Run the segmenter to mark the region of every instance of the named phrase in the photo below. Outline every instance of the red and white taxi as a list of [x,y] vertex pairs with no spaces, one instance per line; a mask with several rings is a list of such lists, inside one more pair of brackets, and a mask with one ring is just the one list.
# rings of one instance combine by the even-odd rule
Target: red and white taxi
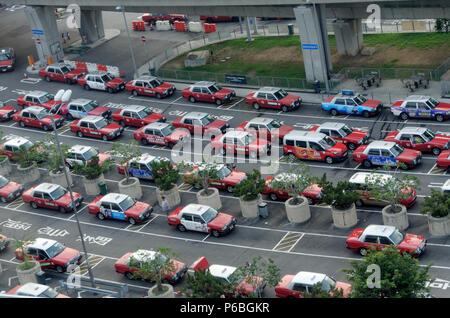
[[[292,173],[281,173],[275,176],[270,176],[265,179],[266,186],[262,194],[269,196],[271,200],[275,201],[279,199],[285,200],[290,198],[289,192],[285,189],[275,189],[271,187],[272,182],[276,182],[282,180],[285,182],[292,178]],[[312,184],[300,194],[307,198],[308,204],[312,204],[316,203],[321,200],[323,196],[322,192],[322,188],[316,184]]]
[[[52,120],[49,113],[45,108],[38,106],[30,106],[17,113],[13,114],[13,120],[18,123],[22,127],[30,126],[43,129],[44,131],[53,130]],[[63,117],[59,115],[53,115],[55,125],[57,128],[63,125],[64,121]]]
[[70,298],[69,296],[56,292],[54,289],[46,285],[38,284],[30,282],[23,285],[18,285],[6,293],[6,294],[10,295],[14,295],[32,298],[36,297],[39,298]]
[[80,264],[82,259],[81,253],[77,250],[67,247],[63,244],[51,239],[43,238],[37,238],[26,243],[23,248],[23,254],[22,252],[22,248],[17,248],[15,251],[16,259],[22,260],[26,257],[32,258],[40,263],[42,269],[54,269],[58,272],[63,274],[71,264]]
[[283,148],[284,154],[294,158],[324,161],[329,164],[336,162],[347,160],[348,154],[347,147],[342,143],[335,141],[328,136],[322,133],[294,130],[287,134],[286,134],[283,140]]
[[75,119],[79,119],[83,118],[87,116],[101,116],[105,118],[110,118],[112,112],[110,108],[100,105],[95,101],[87,99],[79,98],[80,99],[75,99],[66,104],[63,105],[60,110],[59,113],[64,116],[69,120]]
[[20,196],[24,189],[23,185],[20,184],[9,180],[5,177],[1,175],[0,176],[0,201],[4,203],[12,201],[16,199],[16,198]]
[[48,82],[55,81],[64,82],[68,84],[72,84],[76,83],[79,77],[85,75],[85,71],[78,69],[73,69],[67,64],[61,63],[49,65],[43,68],[39,71],[39,75],[43,78]]
[[284,125],[280,122],[276,120],[271,118],[261,117],[256,117],[252,119],[244,122],[237,127],[236,130],[240,130],[252,132],[252,131],[256,131],[257,136],[261,138],[265,137],[269,140],[273,141],[277,139],[282,142],[285,135],[294,130],[294,127],[286,125]]
[[191,85],[182,90],[182,96],[188,100],[193,103],[197,101],[206,102],[211,102],[217,105],[222,105],[222,104],[230,101],[236,94],[234,90],[223,88],[214,82],[201,81]]
[[18,98],[17,100],[17,104],[22,107],[35,106],[40,106],[45,108],[53,113],[57,113],[57,112],[62,104],[62,101],[55,101],[53,95],[49,93],[42,91],[31,91],[25,95]]
[[173,84],[166,83],[160,79],[156,77],[152,76],[142,76],[129,82],[125,85],[125,89],[130,92],[135,96],[142,95],[149,96],[153,96],[159,99],[173,95],[176,89]]
[[105,72],[91,72],[79,78],[78,79],[78,84],[82,87],[87,90],[91,90],[92,89],[106,91],[109,93],[113,93],[118,92],[125,89],[125,81],[119,78],[115,78],[114,76],[109,73]]
[[215,116],[206,113],[200,112],[190,112],[186,114],[175,119],[172,124],[176,128],[184,128],[188,130],[191,134],[196,134],[194,133],[205,135],[211,138],[213,138],[221,133],[225,133],[227,128],[229,128],[229,124],[225,121],[219,119]]
[[112,113],[112,119],[117,122],[122,126],[132,126],[139,127],[156,122],[165,122],[166,118],[161,114],[154,112],[148,108],[144,106],[135,105],[131,105]]
[[348,297],[351,292],[351,284],[337,281],[327,275],[320,273],[302,271],[294,275],[284,275],[281,280],[275,288],[275,293],[278,298],[303,298],[306,293],[311,293],[313,286],[319,284],[321,289],[330,293],[331,294],[333,293],[332,289],[342,290],[344,297]]
[[97,218],[101,220],[107,219],[114,219],[126,221],[133,225],[137,223],[140,223],[148,219],[153,209],[152,205],[144,202],[136,201],[128,195],[116,193],[109,193],[104,196],[100,196],[93,200],[88,206],[89,213],[96,215]]
[[308,131],[315,132],[319,132],[324,134],[330,137],[336,141],[340,142],[346,145],[348,149],[353,151],[359,146],[367,143],[369,136],[368,132],[363,131],[354,129],[345,124],[341,123],[333,122],[326,122],[324,123],[313,127]]
[[16,57],[15,52],[13,48],[0,48],[0,70],[1,72],[12,71],[14,70],[16,61]]
[[[246,174],[247,173],[231,169],[225,164],[220,164],[214,167],[218,178],[210,179],[208,181],[210,186],[219,189],[226,190],[231,193],[236,185],[246,178]],[[199,187],[201,183],[201,177],[198,175],[201,170],[206,168],[205,166],[199,165],[193,167],[193,169],[189,171],[184,174],[184,179],[186,183],[192,184],[196,187]]]
[[5,121],[11,119],[14,113],[16,113],[17,110],[13,107],[5,104],[4,102],[0,101],[0,121]]
[[422,153],[419,151],[410,149],[406,149],[394,142],[384,141],[374,141],[369,144],[359,146],[353,153],[353,159],[357,162],[362,164],[364,168],[370,168],[375,165],[379,166],[390,165],[394,166],[400,163],[404,163],[408,169],[416,166],[422,162]]
[[434,155],[439,155],[442,150],[448,150],[450,146],[450,136],[440,134],[436,134],[428,128],[414,127],[406,127],[399,130],[391,132],[387,135],[384,140],[392,142],[395,142],[405,148],[409,148],[423,152],[430,152]]
[[227,153],[236,154],[241,154],[248,155],[252,158],[256,158],[270,153],[271,149],[271,143],[267,139],[263,139],[259,138],[254,134],[244,131],[228,131],[227,133],[218,136],[211,141],[211,146],[217,153],[217,151],[223,155],[226,155]]
[[210,233],[216,238],[229,232],[234,228],[237,221],[235,217],[231,215],[219,212],[209,206],[198,204],[190,204],[184,207],[179,207],[169,214],[168,219],[169,225],[176,227],[179,231],[183,232],[187,230]]
[[368,249],[373,248],[377,250],[380,250],[390,245],[394,245],[401,252],[412,253],[412,255],[416,257],[424,252],[426,245],[426,240],[423,236],[412,234],[402,234],[399,229],[393,226],[383,225],[370,225],[363,229],[354,229],[348,237],[346,241],[346,247],[351,250],[358,251],[363,256],[367,255]]
[[14,155],[15,157],[16,153],[20,151],[21,147],[22,147],[26,150],[27,150],[31,149],[34,145],[31,141],[25,138],[21,137],[15,137],[8,140],[2,144],[0,146],[0,155],[6,155],[10,160],[14,160]]
[[89,137],[100,138],[105,141],[110,140],[116,138],[120,136],[124,130],[123,127],[115,123],[110,123],[108,120],[101,116],[88,116],[74,122],[70,126],[70,130],[74,133],[79,137]]
[[[161,258],[166,259],[166,256],[162,255],[155,251],[139,249],[135,252],[130,252],[125,254],[115,262],[115,271],[124,275],[129,279],[133,279],[138,278],[146,280],[151,279],[151,277],[135,277],[135,272],[138,272],[143,266],[143,265],[152,261],[156,258]],[[171,284],[175,284],[181,280],[184,276],[188,269],[185,263],[175,259],[169,259],[173,265],[173,271],[168,271],[163,273],[164,278]]]
[[75,145],[68,149],[65,155],[65,160],[67,167],[72,168],[76,164],[82,165],[86,165],[94,156],[98,156],[99,160],[99,164],[101,164],[107,160],[111,160],[112,156],[109,154],[100,152],[96,149],[94,147],[81,145]]
[[450,171],[450,150],[446,150],[446,151],[441,152],[441,154],[437,157],[436,164],[440,169],[448,169],[446,170]]
[[167,146],[170,148],[174,147],[176,144],[188,142],[190,139],[190,135],[188,131],[180,129],[176,129],[172,124],[156,122],[140,128],[134,132],[134,138],[138,141],[145,145],[150,144],[154,144]]
[[[38,207],[51,209],[61,211],[59,212],[65,213],[73,211],[74,206],[73,206],[70,194],[65,188],[61,186],[56,184],[46,183],[41,183],[40,185],[34,186],[27,190],[22,194],[22,198],[25,203],[29,203],[32,208],[37,209]],[[73,192],[73,197],[75,206],[78,207],[81,203],[83,201],[83,197],[79,193]]]
[[261,87],[258,91],[252,92],[245,96],[245,102],[250,105],[256,110],[263,108],[268,108],[281,110],[285,112],[299,108],[302,102],[301,97],[291,94],[289,94],[284,90],[280,88],[270,87]]

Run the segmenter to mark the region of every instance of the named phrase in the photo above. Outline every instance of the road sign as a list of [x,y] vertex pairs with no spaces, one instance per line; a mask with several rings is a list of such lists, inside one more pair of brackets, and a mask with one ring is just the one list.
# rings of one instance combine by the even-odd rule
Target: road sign
[[246,76],[244,75],[238,75],[230,74],[226,74],[226,81],[227,83],[238,84],[247,84]]
[[37,35],[43,35],[44,33],[44,31],[35,29],[33,31],[32,29],[32,34]]
[[141,36],[141,41],[145,43],[146,41],[146,40],[145,36]]
[[307,50],[318,50],[318,45],[316,44],[302,44],[302,49]]

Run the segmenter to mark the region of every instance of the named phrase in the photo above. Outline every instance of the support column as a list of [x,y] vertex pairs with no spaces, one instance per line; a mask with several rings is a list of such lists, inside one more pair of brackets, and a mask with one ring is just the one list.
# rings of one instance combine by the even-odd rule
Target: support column
[[252,18],[253,24],[253,28],[255,36],[257,33],[258,35],[257,31],[258,33],[257,28],[257,22],[256,17],[254,17]]
[[361,19],[349,19],[347,20],[336,20],[333,24],[334,31],[336,39],[337,49],[339,55],[355,56],[359,53],[363,46],[363,39],[362,24]]
[[243,33],[242,21],[242,17],[240,16],[238,17],[240,29],[240,33]]
[[42,63],[46,63],[47,56],[52,56],[54,62],[56,62],[64,59],[64,53],[62,47],[61,40],[56,21],[56,16],[54,11],[54,7],[42,6],[25,6],[25,12],[28,22],[33,33],[33,39],[35,43],[39,59]]
[[331,59],[329,51],[327,31],[326,28],[325,9],[324,5],[307,5],[294,8],[294,12],[299,30],[307,81],[312,83],[315,79],[326,84],[328,91],[328,77],[332,69]]
[[251,42],[252,40],[252,38],[250,30],[250,26],[249,17],[247,17],[246,16],[245,21],[247,36],[247,42]]
[[80,30],[79,30],[81,38],[83,39],[87,36],[87,44],[93,43],[99,40],[105,36],[104,31],[102,15],[102,10],[81,10]]

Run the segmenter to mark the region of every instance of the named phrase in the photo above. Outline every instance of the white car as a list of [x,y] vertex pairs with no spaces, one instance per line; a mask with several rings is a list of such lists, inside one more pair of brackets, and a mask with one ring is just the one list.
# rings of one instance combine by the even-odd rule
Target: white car
[[118,92],[125,89],[125,81],[119,78],[115,78],[114,76],[109,73],[105,72],[92,72],[78,79],[78,84],[87,90],[93,89],[106,91],[110,93]]
[[93,147],[89,146],[79,145],[74,145],[67,151],[65,161],[69,168],[72,168],[76,164],[82,165],[86,165],[87,163],[92,157],[97,156],[99,157],[99,162],[100,164],[107,160],[111,159],[111,155],[104,153],[99,153],[97,149]]
[[443,185],[441,189],[442,189],[442,191],[446,193],[450,193],[450,179],[448,179]]

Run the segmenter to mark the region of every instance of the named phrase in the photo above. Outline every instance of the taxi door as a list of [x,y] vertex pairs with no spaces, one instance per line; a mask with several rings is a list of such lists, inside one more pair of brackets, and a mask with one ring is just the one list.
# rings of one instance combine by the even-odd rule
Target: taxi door
[[244,154],[244,155],[248,152],[248,148],[247,147],[244,143],[243,140],[236,138],[234,138],[234,142],[236,153],[237,154]]
[[155,93],[152,86],[149,82],[142,82],[143,88],[141,88],[142,93],[149,96],[154,96],[155,94]]
[[307,145],[306,141],[295,140],[295,145],[294,152],[297,157],[303,159],[308,159],[310,153],[308,147],[307,149]]
[[195,224],[196,231],[203,232],[207,233],[208,231],[209,233],[207,223],[199,216],[194,215],[193,217],[193,221]]
[[40,263],[41,269],[48,269],[53,267],[54,265],[50,260],[50,259],[45,251],[43,250],[37,249],[38,256],[36,260]]
[[120,208],[117,204],[113,203],[111,203],[111,218],[113,219],[122,220],[122,221],[126,220],[126,218],[125,214]]
[[43,207],[45,207],[51,209],[57,209],[58,207],[59,206],[55,203],[54,202],[48,193],[43,193]]
[[53,75],[53,79],[57,81],[64,82],[65,82],[65,79],[63,74],[60,69],[56,68],[55,71],[55,73]]
[[95,79],[95,84],[94,84],[96,89],[101,90],[106,90],[106,86],[103,80],[100,76],[97,76]]
[[269,94],[268,92],[267,97],[266,106],[267,108],[278,109],[280,108],[279,103],[276,97],[272,94]]
[[193,215],[184,213],[181,218],[180,223],[188,230],[197,231],[195,222],[193,220]]
[[425,151],[429,150],[427,147],[425,140],[419,135],[412,135],[411,142],[411,146],[410,148],[420,151]]
[[384,157],[382,157],[379,149],[370,149],[368,153],[368,159],[372,164],[377,165],[384,165],[386,164],[385,160],[386,161]]
[[346,101],[346,113],[350,114],[354,114],[358,113],[358,109],[359,107],[356,102],[352,99],[351,98],[347,98]]
[[36,127],[40,128],[41,126],[39,121],[35,115],[31,113],[28,113],[29,118],[25,118],[25,120],[29,126]]
[[432,112],[430,107],[423,102],[419,102],[418,104],[417,102],[417,117],[426,118],[431,118],[432,116]]
[[145,125],[145,122],[141,119],[137,113],[133,112],[132,111],[131,116],[130,124],[137,127],[141,127],[141,126]]

